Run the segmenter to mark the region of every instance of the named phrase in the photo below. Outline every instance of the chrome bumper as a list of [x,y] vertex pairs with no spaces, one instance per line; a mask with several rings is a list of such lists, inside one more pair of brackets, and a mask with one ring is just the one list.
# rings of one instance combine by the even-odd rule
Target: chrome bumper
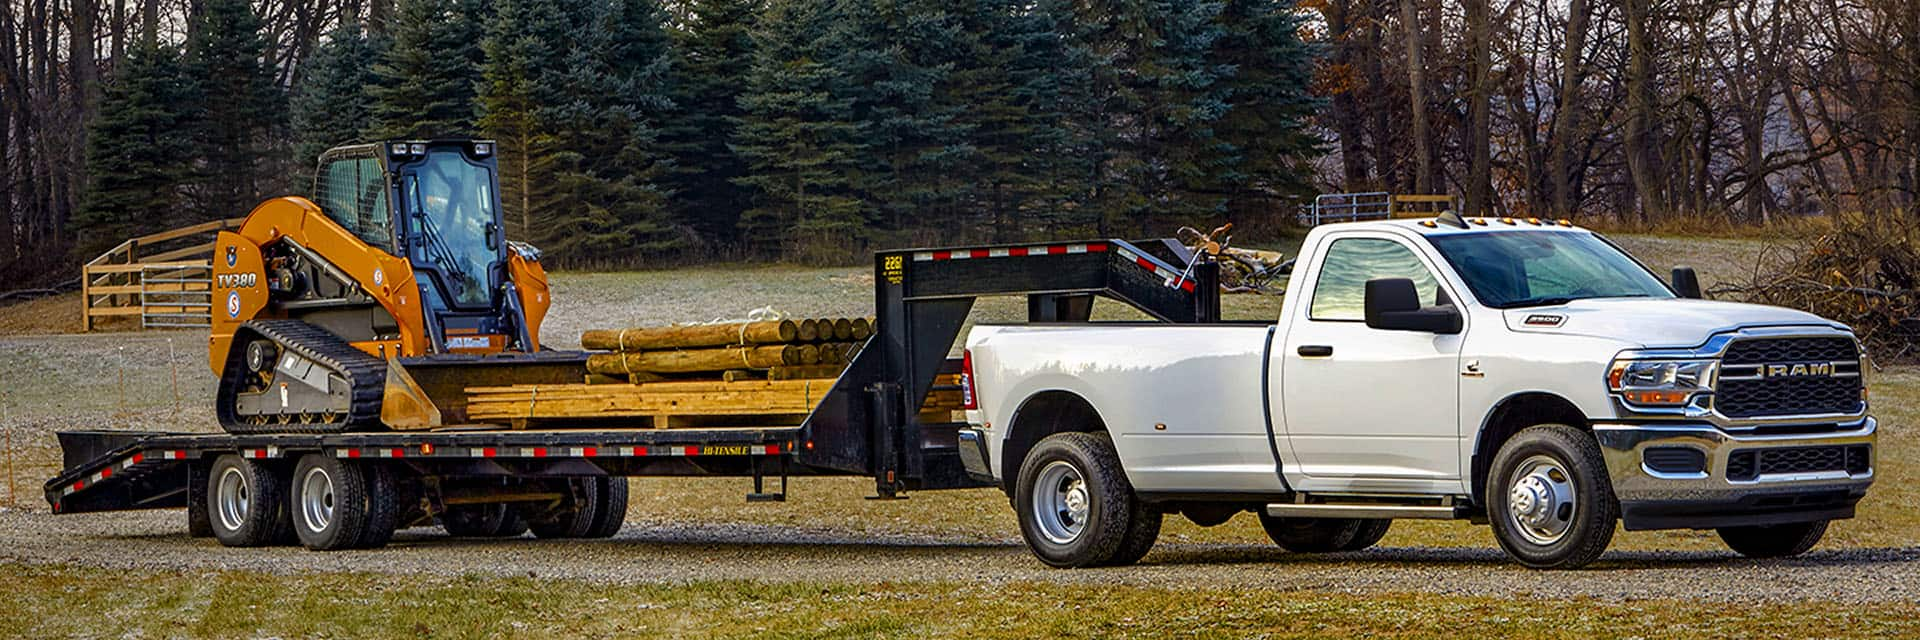
[[[1870,416],[1837,431],[1817,434],[1766,435],[1735,435],[1708,424],[1596,424],[1592,429],[1600,445],[1626,529],[1707,528],[1777,524],[1853,517],[1855,505],[1872,482],[1877,460],[1877,422]],[[1859,473],[1837,470],[1800,473],[1760,474],[1750,479],[1730,479],[1726,473],[1733,452],[1790,447],[1868,445],[1867,469]],[[1653,470],[1644,458],[1647,450],[1654,447],[1679,447],[1697,450],[1705,455],[1705,469],[1689,473],[1671,473]]]
[[976,428],[963,428],[958,431],[958,449],[963,468],[968,476],[978,481],[999,484],[990,468],[988,452],[986,448],[986,436],[983,430]]

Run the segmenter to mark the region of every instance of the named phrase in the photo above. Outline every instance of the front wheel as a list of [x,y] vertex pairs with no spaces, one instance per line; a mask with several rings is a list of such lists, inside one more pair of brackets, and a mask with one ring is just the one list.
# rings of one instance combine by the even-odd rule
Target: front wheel
[[1486,490],[1490,524],[1502,548],[1517,561],[1532,568],[1568,569],[1583,566],[1597,559],[1610,543],[1619,511],[1599,448],[1592,436],[1565,425],[1540,425],[1523,430],[1503,445],[1492,461]]
[[1731,550],[1750,558],[1770,558],[1795,556],[1810,551],[1821,539],[1828,528],[1829,521],[1821,521],[1764,526],[1732,527],[1717,529],[1718,534]]
[[1053,435],[1037,443],[1023,462],[1018,476],[1014,501],[1023,537],[1030,549],[1042,562],[1055,567],[1088,567],[1130,563],[1143,556],[1157,535],[1161,514],[1140,501],[1134,493],[1111,442],[1107,435],[1075,432]]

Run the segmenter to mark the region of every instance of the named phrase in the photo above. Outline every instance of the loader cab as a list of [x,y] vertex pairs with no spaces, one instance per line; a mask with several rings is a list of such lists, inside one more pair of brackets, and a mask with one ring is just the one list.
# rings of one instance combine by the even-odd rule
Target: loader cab
[[371,246],[410,261],[425,306],[434,343],[442,350],[500,351],[518,333],[523,320],[508,292],[508,247],[503,235],[494,142],[483,140],[405,140],[333,148],[321,157],[315,185],[316,203],[331,218]]

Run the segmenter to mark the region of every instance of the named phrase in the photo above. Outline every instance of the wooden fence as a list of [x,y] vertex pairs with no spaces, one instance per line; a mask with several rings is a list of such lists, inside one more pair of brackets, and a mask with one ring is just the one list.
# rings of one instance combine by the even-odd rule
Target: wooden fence
[[209,326],[212,307],[212,261],[216,233],[237,228],[245,218],[234,218],[199,224],[126,240],[83,266],[81,275],[82,311],[82,331],[92,331],[98,318],[138,316],[142,328],[184,328]]

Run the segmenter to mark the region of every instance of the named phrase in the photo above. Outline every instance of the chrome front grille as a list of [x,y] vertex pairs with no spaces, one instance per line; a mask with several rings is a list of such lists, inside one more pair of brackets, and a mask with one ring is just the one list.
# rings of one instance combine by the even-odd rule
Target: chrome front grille
[[1731,343],[1723,355],[1714,398],[1715,408],[1729,418],[1773,418],[1804,415],[1856,414],[1863,409],[1860,353],[1854,339],[1844,336],[1745,339]]

